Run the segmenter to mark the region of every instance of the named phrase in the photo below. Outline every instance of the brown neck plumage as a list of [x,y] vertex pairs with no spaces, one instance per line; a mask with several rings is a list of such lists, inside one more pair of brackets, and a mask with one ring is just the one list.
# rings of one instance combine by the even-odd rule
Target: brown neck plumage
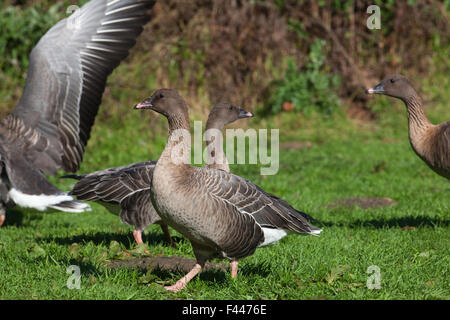
[[188,113],[183,111],[174,115],[168,116],[169,130],[169,135],[174,131],[181,129],[184,129],[190,131],[190,126],[189,117]]
[[404,100],[405,104],[406,104],[408,116],[409,128],[410,137],[413,138],[417,137],[421,135],[432,125],[426,116],[423,106],[422,98],[418,94],[414,94]]
[[424,141],[427,135],[426,134],[427,131],[432,125],[426,116],[423,106],[422,98],[416,92],[403,100],[407,108],[408,118],[409,136],[410,142],[414,150],[420,155],[421,155],[425,152],[424,147]]
[[161,165],[174,165],[181,166],[190,164],[191,143],[190,126],[189,118],[187,113],[183,114],[179,114],[168,116],[169,128],[169,134],[168,141],[164,149],[158,162]]
[[223,138],[222,131],[224,127],[224,122],[216,119],[212,119],[209,117],[206,124],[205,133],[207,152],[207,156],[206,163],[209,168],[220,169],[228,172],[230,171],[227,159],[224,153],[223,148]]

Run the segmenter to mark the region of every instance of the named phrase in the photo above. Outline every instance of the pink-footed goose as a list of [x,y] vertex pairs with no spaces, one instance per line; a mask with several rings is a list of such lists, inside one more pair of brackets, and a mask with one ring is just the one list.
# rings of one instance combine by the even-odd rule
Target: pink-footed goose
[[90,209],[88,205],[74,199],[51,184],[43,174],[55,174],[59,168],[67,172],[75,172],[79,168],[92,126],[100,104],[107,77],[128,54],[129,49],[134,46],[137,38],[150,18],[148,11],[154,4],[154,0],[124,0],[120,1],[92,0],[76,11],[68,18],[62,20],[53,26],[40,40],[31,52],[26,84],[20,101],[12,113],[0,120],[0,227],[5,219],[5,209],[17,205],[42,211],[50,208],[70,212],[79,212]]
[[256,248],[277,242],[289,232],[318,235],[322,230],[309,224],[303,215],[283,201],[277,201],[277,197],[271,197],[259,187],[243,178],[225,171],[204,167],[190,166],[190,127],[187,104],[175,90],[167,89],[160,89],[151,96],[135,106],[135,109],[151,109],[165,116],[169,123],[169,139],[155,167],[151,187],[151,200],[155,209],[165,222],[190,240],[197,262],[193,269],[173,285],[165,288],[173,292],[183,289],[190,280],[201,271],[206,261],[216,256],[230,259],[231,273],[234,278],[237,273],[237,261],[254,253]]
[[[111,168],[82,175],[73,175],[63,176],[67,178],[73,178],[79,180],[69,194],[75,196],[78,200],[99,202],[110,212],[119,215],[122,222],[134,226],[133,236],[138,245],[142,243],[142,232],[150,225],[154,223],[160,224],[166,240],[170,244],[175,247],[166,224],[161,219],[153,207],[150,198],[151,182],[156,161],[147,161],[126,166]],[[253,114],[233,105],[228,102],[220,102],[215,105],[209,114],[206,126],[206,133],[210,130],[221,132],[226,125],[242,118],[252,117]],[[208,166],[214,167],[229,171],[228,164],[224,155],[222,144],[214,143],[214,149],[217,155]],[[211,162],[207,158],[207,163]]]
[[425,115],[422,99],[406,77],[398,74],[386,76],[377,86],[366,90],[366,93],[373,94],[384,94],[401,100],[405,103],[408,115],[409,135],[410,144],[415,152],[430,168],[443,177],[450,179],[450,121],[445,122],[438,125],[432,124]]

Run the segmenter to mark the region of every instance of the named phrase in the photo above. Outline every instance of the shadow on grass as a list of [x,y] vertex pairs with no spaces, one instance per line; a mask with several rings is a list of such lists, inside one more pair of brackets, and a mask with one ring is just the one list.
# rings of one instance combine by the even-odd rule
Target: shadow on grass
[[[112,260],[107,266],[111,268],[125,268],[145,270],[165,282],[171,281],[175,281],[187,274],[194,266],[196,262],[195,258],[173,256],[167,257],[159,256],[153,257],[136,258],[124,260]],[[213,261],[208,261],[203,270],[199,275],[200,279],[219,283],[226,281],[230,276],[230,270],[229,261],[222,259],[213,259]],[[268,276],[271,272],[270,265],[266,262],[257,262],[252,264],[245,263],[239,270],[240,275],[248,275]]]
[[[37,241],[50,242],[55,242],[61,245],[69,245],[73,243],[86,243],[91,242],[97,245],[102,244],[109,245],[112,241],[116,241],[126,246],[127,249],[133,248],[136,244],[131,232],[128,234],[122,234],[112,233],[98,232],[94,234],[92,234],[71,236],[67,237],[55,237],[37,238]],[[154,232],[143,235],[143,242],[150,245],[154,244],[161,243],[165,245],[170,246],[165,240],[163,234]],[[177,244],[184,239],[180,237],[172,236],[173,241]]]
[[4,223],[2,227],[13,226],[21,226],[23,225],[23,221],[24,215],[20,210],[8,209],[6,212],[6,218]]
[[266,261],[262,262],[254,263],[247,263],[238,270],[238,275],[240,274],[246,276],[250,276],[257,275],[262,277],[266,277],[270,275],[272,273],[271,268],[271,264]]
[[79,267],[81,272],[83,276],[92,275],[99,275],[104,274],[104,270],[95,265],[91,262],[87,261],[82,261],[82,259],[70,259],[69,262],[72,265],[78,266]]
[[[232,277],[227,273],[222,270],[214,269],[210,269],[200,273],[198,276],[202,281],[210,282],[214,282],[220,284],[226,283],[228,277]],[[186,275],[186,272],[179,270],[169,270],[157,268],[151,272],[156,276],[163,281],[167,282],[166,286],[174,283],[185,275]]]
[[321,227],[328,227],[335,226],[339,227],[360,228],[400,228],[408,226],[415,227],[448,227],[450,224],[450,220],[445,219],[437,217],[438,218],[432,218],[426,217],[420,216],[422,217],[413,217],[385,218],[366,220],[356,220],[349,222],[338,222],[316,221],[316,226]]
[[[201,280],[207,282],[213,282],[218,284],[222,284],[228,281],[228,280],[232,280],[230,271],[228,270],[226,271],[218,269],[210,269],[202,272],[198,275]],[[255,265],[248,265],[238,270],[238,276],[251,276],[258,275],[256,276],[267,277],[270,273],[270,269],[265,266],[261,264]],[[171,271],[163,269],[157,268],[151,272],[160,279],[164,281],[170,282],[171,279],[174,282],[183,277],[187,273],[180,270],[173,270]]]

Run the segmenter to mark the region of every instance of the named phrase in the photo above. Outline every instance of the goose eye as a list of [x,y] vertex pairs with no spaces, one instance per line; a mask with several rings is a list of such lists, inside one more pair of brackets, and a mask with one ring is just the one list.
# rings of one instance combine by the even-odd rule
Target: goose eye
[[233,106],[231,106],[230,105],[229,110],[232,110],[233,108]]
[[390,82],[393,83],[396,81],[394,79],[390,79]]
[[159,95],[160,100],[161,99],[165,97],[164,96],[161,92]]

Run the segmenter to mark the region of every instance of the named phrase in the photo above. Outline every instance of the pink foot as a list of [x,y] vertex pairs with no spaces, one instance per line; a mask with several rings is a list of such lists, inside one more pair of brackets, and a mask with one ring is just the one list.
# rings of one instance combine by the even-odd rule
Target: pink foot
[[6,218],[6,215],[0,215],[0,228],[2,226]]
[[166,286],[163,288],[174,293],[176,293],[181,290],[186,286],[186,283],[180,282],[182,281],[177,281],[174,285],[170,286]]
[[165,289],[174,293],[176,293],[184,288],[191,279],[201,271],[202,267],[201,265],[197,263],[189,273],[187,273],[184,277],[179,280],[173,285],[164,287]]

